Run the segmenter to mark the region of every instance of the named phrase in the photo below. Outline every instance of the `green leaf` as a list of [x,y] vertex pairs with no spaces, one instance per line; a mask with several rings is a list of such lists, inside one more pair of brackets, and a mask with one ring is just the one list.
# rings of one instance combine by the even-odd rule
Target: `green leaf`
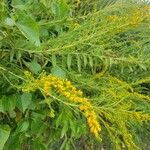
[[23,0],[13,0],[13,3],[12,4],[16,6],[17,5],[24,5],[25,4]]
[[33,120],[31,123],[31,132],[35,134],[38,133],[39,133],[40,128],[44,127],[43,126],[43,122],[41,118],[39,117],[37,118],[32,118]]
[[59,13],[60,17],[64,18],[68,16],[69,14],[69,6],[65,0],[61,0],[60,4],[59,2],[60,15]]
[[30,6],[32,5],[33,1],[34,0],[13,0],[12,3],[12,7],[13,5],[16,9],[17,8],[21,10],[25,10]]
[[72,58],[70,54],[68,54],[67,57],[67,66],[69,70],[71,70],[71,66]]
[[51,6],[51,10],[54,15],[59,15],[59,5],[56,3],[52,3]]
[[25,65],[27,66],[32,73],[37,74],[41,71],[41,65],[37,62],[37,58],[36,60],[35,57],[33,61],[29,63],[30,62],[25,62],[24,60]]
[[7,125],[0,125],[0,150],[3,150],[4,146],[4,145],[9,137],[10,133],[10,127]]
[[16,12],[17,14],[17,18],[16,25],[18,28],[26,38],[30,41],[36,45],[34,46],[40,46],[39,31],[39,27],[38,25],[33,18],[32,18],[28,15],[26,14],[22,11],[18,11]]
[[5,2],[2,0],[0,2],[0,23],[2,20],[2,23],[5,19],[7,15],[7,13],[5,7]]
[[56,67],[57,63],[56,59],[56,55],[54,54],[53,53],[51,59],[53,67]]
[[12,110],[16,107],[16,103],[17,97],[16,95],[11,95],[13,96],[6,96],[8,97],[4,96],[0,99],[0,111],[3,112],[10,111],[8,112],[12,111],[14,111]]
[[52,3],[51,8],[52,13],[58,18],[60,19],[65,18],[69,15],[69,7],[66,1],[62,0],[58,3],[54,2],[56,3]]
[[16,104],[16,99],[15,94],[14,96],[8,97],[7,98],[5,101],[3,101],[4,106],[3,104],[4,107],[4,110],[7,111],[11,111],[15,108]]
[[79,55],[77,55],[77,61],[78,71],[81,72],[81,60]]
[[21,109],[24,113],[26,109],[29,108],[30,105],[32,101],[32,94],[28,93],[24,93],[23,95],[22,93],[21,100]]
[[1,97],[0,102],[0,112],[3,112],[4,113],[3,105],[2,101],[3,102]]
[[86,68],[87,64],[87,56],[83,54],[82,56],[83,56],[84,68]]
[[61,137],[59,138],[63,138],[67,131],[68,131],[68,126],[69,128],[68,123],[66,120],[63,124],[63,127],[61,133]]
[[71,146],[70,147],[71,143],[70,145],[70,140],[68,141],[67,142],[65,146],[65,150],[70,150]]
[[86,134],[87,133],[86,122],[85,123],[83,119],[81,120],[82,119],[74,120],[70,119],[69,121],[69,125],[71,130],[71,137],[80,138],[81,136]]
[[46,150],[47,149],[44,144],[39,141],[33,141],[33,145],[32,143],[30,150],[36,150],[34,149],[39,150]]
[[145,67],[142,63],[138,65],[145,71],[147,70],[146,65]]
[[54,66],[51,70],[52,75],[62,78],[66,78],[66,72],[59,67],[57,65],[55,68]]
[[93,67],[93,59],[89,54],[89,63],[91,67],[92,69]]
[[47,4],[46,0],[40,0],[40,1],[46,8]]
[[22,140],[19,134],[10,134],[9,139],[5,145],[5,150],[12,150],[12,147],[16,148],[14,149],[17,150],[21,150],[22,148],[22,141],[20,140]]
[[24,120],[20,121],[16,130],[16,133],[24,132],[27,131],[27,130],[29,126],[29,121],[27,120]]

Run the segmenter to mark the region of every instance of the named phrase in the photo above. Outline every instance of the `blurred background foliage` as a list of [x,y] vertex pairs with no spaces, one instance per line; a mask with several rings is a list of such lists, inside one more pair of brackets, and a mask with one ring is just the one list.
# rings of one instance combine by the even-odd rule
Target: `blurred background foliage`
[[[145,150],[150,149],[149,141],[150,133],[150,126],[149,122],[150,118],[150,54],[149,50],[150,46],[150,6],[147,1],[133,0],[0,0],[0,149],[11,150],[30,149],[44,150],[45,149],[61,150],[80,149],[94,150],[105,149],[127,149],[131,150],[139,148]],[[93,106],[102,129],[100,136],[102,140],[97,140],[89,131],[85,118],[76,106],[69,102],[55,91],[53,97],[46,97],[38,90],[28,93],[21,90],[22,86],[26,81],[24,74],[26,70],[30,71],[35,78],[39,77],[44,69],[49,74],[51,74],[60,78],[68,79],[73,83],[75,87],[82,90],[85,96],[89,99]]]

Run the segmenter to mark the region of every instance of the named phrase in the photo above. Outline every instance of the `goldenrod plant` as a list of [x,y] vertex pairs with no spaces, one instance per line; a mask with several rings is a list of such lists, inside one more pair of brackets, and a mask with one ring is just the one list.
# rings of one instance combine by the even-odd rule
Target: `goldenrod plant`
[[[93,108],[88,99],[84,98],[82,98],[82,91],[78,90],[72,85],[71,85],[70,81],[66,80],[58,79],[60,78],[53,76],[49,75],[47,76],[42,76],[40,79],[32,81],[31,83],[30,79],[28,84],[23,87],[23,91],[25,92],[29,92],[33,90],[34,90],[39,87],[43,88],[43,92],[45,95],[46,96],[51,96],[51,92],[52,88],[54,88],[62,95],[72,102],[76,104],[79,104],[79,109],[84,112],[84,114],[87,118],[90,129],[90,131],[94,134],[97,139],[99,135],[100,127],[98,121],[97,122],[95,111],[94,113]],[[32,75],[28,72],[26,72],[25,75],[30,78],[33,79]]]
[[56,150],[74,150],[98,150],[102,149],[111,150],[124,150],[149,149],[150,105],[150,54],[149,50],[150,44],[150,5],[147,1],[133,0],[31,0],[27,1],[19,0],[4,0],[0,2],[0,112],[0,149],[9,150],[34,149],[45,150],[49,149]]

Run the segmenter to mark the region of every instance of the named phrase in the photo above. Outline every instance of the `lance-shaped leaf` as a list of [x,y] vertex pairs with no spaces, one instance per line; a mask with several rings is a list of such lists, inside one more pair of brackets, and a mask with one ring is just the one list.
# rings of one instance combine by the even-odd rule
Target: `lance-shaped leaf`
[[2,150],[4,147],[4,145],[9,137],[10,133],[10,127],[7,125],[0,125],[0,150]]
[[36,45],[34,46],[40,46],[39,31],[39,27],[35,20],[28,15],[26,14],[22,11],[17,11],[17,16],[16,25],[18,28],[26,38],[30,41]]

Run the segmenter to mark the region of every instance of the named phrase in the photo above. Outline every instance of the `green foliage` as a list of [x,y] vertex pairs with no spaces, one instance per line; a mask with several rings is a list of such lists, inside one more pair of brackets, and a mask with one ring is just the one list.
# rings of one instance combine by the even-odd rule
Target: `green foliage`
[[4,146],[4,145],[6,142],[8,138],[10,133],[10,129],[8,125],[1,125],[0,128],[0,150],[2,150]]
[[17,16],[16,14],[16,16],[12,16],[14,17],[16,21],[15,20],[15,24],[20,31],[21,31],[23,35],[33,43],[36,45],[34,46],[40,46],[39,33],[39,27],[37,23],[28,15],[24,14],[26,13],[21,11],[16,11]]
[[[150,32],[149,28],[150,20],[150,7],[148,3],[135,0],[73,0],[31,0],[27,1],[19,0],[7,1],[0,1],[0,102],[0,149],[9,150],[13,147],[17,150],[22,149],[38,149],[42,150],[51,149],[67,149],[106,149],[127,149],[131,150],[140,148],[145,149],[149,146],[149,142],[145,142],[149,136],[150,104],[150,56],[149,49],[150,45],[149,38]],[[56,91],[52,91],[52,95],[48,97],[43,93],[43,89],[37,86],[37,81],[45,74],[50,74],[63,79],[68,79],[79,89],[81,89],[92,105],[102,129],[100,135],[102,141],[97,140],[94,136],[90,134],[86,121],[86,119],[76,105],[70,102]],[[29,84],[30,87],[38,90],[24,93],[22,89],[23,84]],[[23,72],[27,70],[32,73],[32,77],[25,77]]]

